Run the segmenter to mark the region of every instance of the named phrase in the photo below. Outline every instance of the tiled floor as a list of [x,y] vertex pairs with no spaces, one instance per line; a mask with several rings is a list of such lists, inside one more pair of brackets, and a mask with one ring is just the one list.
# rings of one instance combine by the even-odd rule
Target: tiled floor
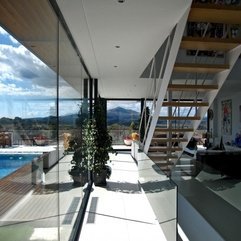
[[138,182],[138,173],[136,164],[129,154],[118,154],[117,156],[111,155],[112,162],[110,164],[112,168],[112,173],[111,177],[108,181],[107,187],[103,188],[94,186],[90,198],[80,238],[80,240],[91,241],[100,240],[111,241],[116,240],[127,241],[156,240],[160,241],[166,239],[162,230],[145,195],[142,191]]
[[[104,241],[119,241],[154,240],[162,241],[166,240],[163,232],[145,195],[140,187],[138,180],[138,173],[137,166],[130,154],[121,152],[117,156],[111,155],[111,160],[112,173],[111,177],[108,181],[107,186],[103,188],[93,186],[93,190],[90,197],[80,239],[86,241],[93,241],[97,240]],[[83,196],[83,188],[77,188],[72,186],[72,181],[68,173],[70,166],[71,155],[67,155],[54,167],[46,174],[46,181],[42,187],[35,190],[12,209],[0,220],[0,237],[3,232],[8,233],[7,228],[17,229],[17,227],[22,230],[25,229],[29,231],[22,239],[18,234],[19,240],[58,240],[58,236],[63,241],[68,240]],[[59,193],[56,189],[56,185],[59,185]],[[62,228],[57,229],[59,223]]]

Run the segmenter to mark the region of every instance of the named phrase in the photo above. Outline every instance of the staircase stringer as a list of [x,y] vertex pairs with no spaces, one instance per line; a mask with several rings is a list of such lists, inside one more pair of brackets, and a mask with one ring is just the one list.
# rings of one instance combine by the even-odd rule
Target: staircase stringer
[[209,106],[205,107],[199,107],[197,110],[197,115],[201,117],[200,120],[195,120],[192,122],[193,126],[192,127],[194,131],[194,132],[189,132],[185,134],[185,138],[187,139],[187,142],[183,142],[179,144],[181,145],[182,151],[178,152],[178,156],[180,157],[192,136],[197,129],[208,109],[212,104],[218,93],[225,82],[228,76],[232,70],[236,62],[241,54],[241,45],[240,45],[235,48],[227,52],[227,62],[229,65],[229,69],[220,72],[215,75],[213,83],[218,84],[218,89],[207,92],[206,98],[202,101],[205,101],[209,103]]
[[171,76],[176,59],[181,41],[183,36],[183,34],[186,24],[190,9],[191,6],[189,6],[184,14],[180,20],[175,27],[175,31],[171,45],[167,62],[164,72],[163,77],[159,86],[159,92],[156,104],[151,122],[150,127],[148,131],[146,140],[144,146],[144,152],[147,153],[149,149],[154,132],[158,119],[161,109],[163,101],[164,100],[168,85],[171,78]]

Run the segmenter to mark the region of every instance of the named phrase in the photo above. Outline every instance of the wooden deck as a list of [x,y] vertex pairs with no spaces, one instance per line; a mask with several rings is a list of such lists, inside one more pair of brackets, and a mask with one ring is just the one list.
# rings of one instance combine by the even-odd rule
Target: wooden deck
[[[84,196],[83,187],[77,187],[73,186],[73,181],[68,173],[68,169],[70,168],[70,162],[72,158],[72,155],[67,155],[59,161],[59,163],[50,169],[45,171],[45,180],[37,185],[32,185],[33,177],[31,173],[32,169],[31,164],[20,169],[12,175],[1,180],[0,198],[1,198],[0,232],[8,227],[22,227],[27,222],[31,237],[26,237],[21,240],[37,240],[42,239],[43,232],[37,232],[44,229],[44,233],[49,237],[53,237],[52,240],[58,240],[58,227],[61,222],[61,237],[66,237],[65,241],[68,240],[83,197]],[[8,234],[14,241],[14,232]]]
[[31,163],[29,164],[24,166],[16,171],[12,174],[0,180],[0,198],[1,202],[0,209],[0,217],[4,214],[16,204],[26,195],[33,189],[31,173],[32,166]]

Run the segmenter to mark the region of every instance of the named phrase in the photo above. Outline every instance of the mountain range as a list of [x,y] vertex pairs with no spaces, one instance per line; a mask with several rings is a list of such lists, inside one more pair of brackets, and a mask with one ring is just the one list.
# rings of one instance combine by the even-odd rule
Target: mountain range
[[[123,125],[127,125],[129,126],[132,121],[136,123],[139,121],[140,115],[137,111],[132,111],[134,110],[127,109],[120,107],[116,107],[116,108],[108,110],[107,113],[107,124],[110,125],[117,123]],[[5,125],[19,124],[23,126],[27,126],[26,125],[30,126],[33,124],[55,124],[56,122],[56,117],[54,116],[50,116],[46,117],[24,118],[15,117],[14,119],[3,117],[0,120],[0,125],[4,126]],[[75,125],[78,115],[76,114],[70,114],[68,115],[61,116],[60,115],[59,120],[60,125]]]
[[140,113],[136,111],[128,109],[127,109],[120,107],[116,107],[116,108],[108,110],[107,113],[107,124],[110,125],[117,123],[123,125],[130,125],[132,121],[136,123],[139,122],[140,117]]
[[[138,123],[140,119],[140,113],[136,111],[119,107],[118,107],[111,109],[107,110],[107,125],[117,124],[121,125],[130,126],[131,122]],[[16,124],[26,128],[36,124],[55,125],[56,123],[56,117],[52,116],[48,116],[48,117],[31,118],[23,119],[16,117],[13,119],[5,117],[1,118],[0,121],[0,129],[2,125],[3,126],[10,125],[14,124],[16,127]],[[74,126],[79,115],[75,114],[70,114],[68,115],[60,116],[59,119],[59,124],[63,126],[66,125],[70,126]],[[207,127],[207,117],[205,116],[200,124],[199,128],[204,129],[208,128]],[[166,125],[166,121],[160,121],[157,123]],[[188,120],[184,123],[188,124]]]

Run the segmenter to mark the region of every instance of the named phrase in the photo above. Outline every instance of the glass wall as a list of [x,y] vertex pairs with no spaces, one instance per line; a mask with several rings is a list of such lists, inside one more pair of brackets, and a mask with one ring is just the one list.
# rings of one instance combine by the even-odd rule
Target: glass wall
[[139,182],[149,202],[152,209],[155,214],[156,218],[162,229],[166,238],[166,240],[171,241],[177,240],[177,192],[178,194],[177,186],[174,182],[161,171],[160,167],[156,164],[143,152],[139,150],[139,145],[135,142],[132,147],[132,154],[135,159],[138,163],[138,168]]
[[[63,158],[59,162],[59,191],[60,231],[60,240],[69,240],[70,237],[75,230],[73,228],[82,199],[84,195],[83,189],[85,185],[78,183],[79,175],[75,174],[75,164],[70,164],[73,159],[73,154],[76,153],[81,145],[81,129],[83,113],[83,83],[87,76],[80,62],[80,60],[67,35],[61,24],[59,26],[59,103],[59,150],[63,150],[65,154]],[[78,157],[73,160],[81,161],[80,157]],[[67,172],[72,168],[71,175]]]
[[107,123],[109,132],[113,139],[113,144],[117,145],[121,145],[124,144],[124,138],[131,134],[133,132],[138,132],[140,119],[141,105],[140,101],[132,100],[133,101],[117,100],[108,100],[107,103]]
[[[81,115],[80,109],[83,97],[83,79],[87,77],[77,54],[50,4],[48,0],[22,1],[0,1],[0,46],[0,97],[1,101],[0,118],[0,232],[1,240],[9,241],[46,240],[69,240],[72,235],[74,224],[84,195],[82,186],[75,184],[69,172],[75,149],[81,142],[81,127],[80,123]],[[28,14],[28,18],[22,17]]]

